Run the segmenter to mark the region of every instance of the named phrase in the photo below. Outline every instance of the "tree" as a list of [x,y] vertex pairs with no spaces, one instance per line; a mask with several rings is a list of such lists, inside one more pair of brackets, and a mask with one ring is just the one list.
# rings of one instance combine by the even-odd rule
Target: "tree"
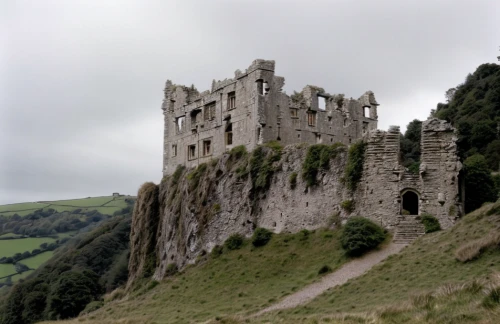
[[93,272],[88,270],[80,271],[69,271],[62,273],[56,283],[51,288],[49,293],[47,310],[50,318],[55,319],[59,318],[64,319],[77,316],[85,307],[90,302],[98,298],[98,297],[103,291],[98,282],[99,276]]
[[448,103],[452,101],[456,91],[456,88],[452,88],[448,89],[445,93],[445,97]]
[[469,157],[464,161],[465,183],[465,209],[466,213],[470,212],[480,207],[485,202],[491,202],[496,200],[496,193],[493,180],[484,156],[476,154]]

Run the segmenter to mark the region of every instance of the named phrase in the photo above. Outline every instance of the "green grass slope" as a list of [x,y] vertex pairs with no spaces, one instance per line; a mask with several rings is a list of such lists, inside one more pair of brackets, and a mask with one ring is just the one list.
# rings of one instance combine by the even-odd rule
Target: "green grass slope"
[[492,311],[480,306],[490,287],[500,287],[500,244],[484,249],[481,255],[471,261],[463,263],[456,259],[456,250],[465,245],[494,233],[500,233],[500,201],[494,204],[490,204],[466,216],[452,229],[426,235],[397,255],[393,255],[361,277],[355,279],[320,296],[307,305],[298,308],[264,316],[258,322],[311,322],[326,320],[339,321],[349,314],[350,321],[360,323],[471,323],[477,322],[496,323],[493,319],[500,314],[500,307],[495,307]]
[[325,264],[335,270],[347,261],[338,239],[339,231],[319,230],[314,232],[305,231],[295,234],[274,235],[269,243],[263,247],[255,248],[247,240],[241,249],[230,251],[225,249],[221,256],[208,255],[196,265],[189,267],[182,272],[160,283],[150,282],[133,291],[129,299],[118,302],[110,302],[100,310],[85,318],[80,318],[76,321],[103,323],[123,321],[129,323],[196,323],[234,314],[249,315],[263,308],[309,284],[322,278],[318,272]]

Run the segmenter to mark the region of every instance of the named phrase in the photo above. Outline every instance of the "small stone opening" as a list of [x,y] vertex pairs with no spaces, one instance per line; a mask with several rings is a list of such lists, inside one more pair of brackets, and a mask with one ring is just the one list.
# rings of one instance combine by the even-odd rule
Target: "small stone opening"
[[326,98],[318,95],[318,109],[323,111],[326,110]]
[[232,123],[229,123],[227,127],[226,126],[225,135],[226,145],[232,145],[233,143],[233,134]]
[[363,110],[364,117],[369,118],[370,118],[370,106],[365,106],[364,105]]
[[402,213],[403,215],[403,211],[407,211],[410,215],[419,215],[419,198],[417,193],[413,191],[409,190],[402,195]]

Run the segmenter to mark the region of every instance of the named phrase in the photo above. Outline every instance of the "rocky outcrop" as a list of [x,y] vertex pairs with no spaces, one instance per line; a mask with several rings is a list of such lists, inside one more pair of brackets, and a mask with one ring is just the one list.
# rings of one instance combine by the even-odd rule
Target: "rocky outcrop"
[[[170,264],[174,264],[180,267],[195,262],[198,255],[211,251],[215,245],[221,245],[230,235],[237,233],[250,237],[256,227],[264,227],[277,232],[296,232],[302,229],[313,229],[328,225],[332,215],[336,213],[344,217],[348,216],[339,208],[342,201],[349,197],[340,180],[343,174],[346,155],[345,148],[341,148],[336,158],[331,160],[328,172],[320,171],[317,186],[307,188],[300,176],[302,164],[308,148],[292,146],[284,148],[280,159],[272,163],[273,172],[268,188],[255,190],[251,175],[247,173],[250,156],[245,156],[235,162],[230,153],[218,160],[193,170],[184,170],[180,176],[175,174],[160,183],[160,223],[158,233],[157,253],[159,261],[154,277],[159,280],[164,277]],[[295,188],[290,183],[290,177],[294,172],[299,174]],[[266,148],[267,155],[272,154],[272,149]]]
[[130,237],[130,244],[129,277],[128,287],[135,281],[142,277],[150,277],[153,273],[156,267],[157,262],[156,253],[157,229],[160,215],[159,210],[159,187],[153,183],[149,182],[143,184],[139,190],[133,213],[132,223]]

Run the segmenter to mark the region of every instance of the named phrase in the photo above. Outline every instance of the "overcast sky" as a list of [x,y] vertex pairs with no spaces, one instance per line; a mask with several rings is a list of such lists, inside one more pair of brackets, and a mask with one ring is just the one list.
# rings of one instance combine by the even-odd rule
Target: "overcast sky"
[[343,93],[348,97],[357,98],[367,90],[373,90],[379,103],[379,129],[387,129],[389,125],[405,125],[414,118],[425,120],[438,101],[444,101],[444,91],[460,83],[481,63],[495,62],[500,42],[500,0],[447,1],[428,0],[406,1],[355,0],[337,1],[279,1],[269,0],[235,1],[151,1],[59,0],[10,1],[0,0],[0,203],[61,199],[105,195],[115,192],[134,194],[144,181],[161,181],[163,116],[160,109],[166,78],[178,84],[194,85],[201,91],[209,89],[213,79],[231,78],[237,68],[243,70],[256,58],[276,60],[276,74],[286,78],[285,91],[301,90],[305,84],[319,85],[330,93]]

